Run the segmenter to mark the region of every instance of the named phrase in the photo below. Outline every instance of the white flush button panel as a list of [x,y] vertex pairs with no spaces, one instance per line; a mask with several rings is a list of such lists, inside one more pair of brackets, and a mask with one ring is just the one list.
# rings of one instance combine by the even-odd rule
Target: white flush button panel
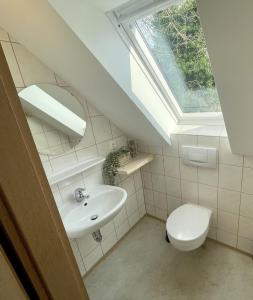
[[182,148],[183,160],[184,164],[194,166],[209,168],[216,168],[217,160],[217,149],[215,148],[200,147],[194,146],[189,146],[183,145]]

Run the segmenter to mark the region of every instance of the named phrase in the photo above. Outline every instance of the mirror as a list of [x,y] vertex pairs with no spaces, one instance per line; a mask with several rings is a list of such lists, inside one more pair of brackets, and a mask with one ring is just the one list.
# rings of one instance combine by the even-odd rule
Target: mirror
[[83,107],[79,101],[69,92],[65,89],[55,85],[49,84],[37,84],[26,87],[18,93],[21,100],[21,103],[25,112],[29,126],[33,136],[37,149],[40,154],[55,155],[60,155],[77,145],[83,137],[86,129],[86,120]]

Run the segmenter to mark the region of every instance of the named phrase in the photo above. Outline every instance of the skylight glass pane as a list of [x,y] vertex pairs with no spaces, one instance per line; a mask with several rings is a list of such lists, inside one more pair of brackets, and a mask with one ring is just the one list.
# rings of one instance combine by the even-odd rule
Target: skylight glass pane
[[202,112],[217,112],[221,111],[218,95],[215,85],[203,32],[202,30],[195,0],[190,0],[182,1],[178,0],[175,4],[161,11],[140,19],[136,21],[136,25],[147,45],[152,55],[169,86],[183,113]]

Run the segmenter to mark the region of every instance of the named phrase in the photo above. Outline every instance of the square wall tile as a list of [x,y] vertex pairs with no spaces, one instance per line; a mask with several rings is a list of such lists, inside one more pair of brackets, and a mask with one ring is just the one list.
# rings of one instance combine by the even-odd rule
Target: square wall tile
[[136,193],[136,197],[137,203],[139,207],[143,205],[145,205],[144,198],[143,189],[139,189]]
[[49,147],[53,147],[61,144],[61,139],[59,133],[58,135],[58,131],[54,130],[53,131],[47,132],[45,132],[45,134]]
[[140,218],[139,214],[139,210],[138,209],[134,211],[128,218],[130,227],[132,228],[139,220]]
[[166,190],[165,185],[165,176],[156,174],[152,174],[152,182],[153,190],[156,191],[160,192],[165,193]]
[[201,184],[198,185],[199,189],[199,204],[205,207],[213,208],[217,209],[217,188],[215,187],[210,186]]
[[162,150],[162,146],[158,145],[149,145],[148,147],[149,153],[156,155],[161,155],[163,154]]
[[246,217],[253,218],[253,195],[246,194],[242,193],[241,196],[240,214],[242,216]]
[[75,240],[71,240],[70,243],[73,253],[77,262],[78,267],[82,277],[83,276],[84,276],[86,272],[82,258],[78,249],[78,247]]
[[235,234],[237,234],[238,224],[238,216],[233,214],[221,211],[218,211],[218,228],[225,231]]
[[167,214],[167,210],[161,209],[156,207],[155,215],[158,219],[166,221],[168,217]]
[[32,134],[36,134],[43,133],[43,131],[42,122],[37,118],[31,116],[27,116],[27,120],[29,125],[30,131],[31,129]]
[[98,116],[102,116],[102,113],[101,112],[97,110],[97,108],[93,106],[90,102],[87,101],[88,111],[90,117]]
[[232,191],[223,189],[219,189],[218,192],[218,209],[221,210],[235,214],[239,214],[240,200],[240,192]]
[[183,179],[181,182],[182,196],[182,200],[185,204],[186,203],[188,202],[197,204],[198,202],[198,186],[196,182],[184,181]]
[[97,144],[98,155],[99,154],[101,156],[106,157],[111,151],[111,140],[110,140]]
[[93,251],[98,245],[98,244],[93,238],[91,234],[87,235],[86,235],[76,240],[78,247],[79,250],[82,257],[83,258]]
[[220,148],[219,159],[220,163],[225,164],[233,165],[242,166],[243,162],[243,156],[234,154],[232,154],[228,138],[224,137],[221,137],[220,140]]
[[253,255],[253,241],[240,236],[239,235],[238,240],[237,248],[245,252]]
[[167,194],[178,198],[181,198],[181,190],[180,179],[178,179],[171,177],[165,177],[166,191]]
[[189,166],[184,164],[183,159],[180,159],[180,169],[181,179],[193,181],[197,181],[197,167]]
[[103,235],[103,238],[107,238],[107,235],[108,237],[111,233],[115,232],[114,223],[115,222],[111,221],[110,222],[104,225],[100,230],[101,230],[101,234]]
[[97,117],[92,117],[91,120],[96,143],[100,143],[110,139],[112,139],[112,134],[109,120],[106,117],[102,116],[95,116]]
[[148,214],[152,216],[156,216],[156,209],[154,205],[146,204],[146,208],[147,214]]
[[237,241],[237,235],[232,233],[228,232],[218,229],[217,232],[217,240],[223,243],[232,247],[236,247]]
[[126,204],[126,208],[128,217],[132,215],[136,210],[137,212],[138,207],[136,198],[136,194],[134,194],[132,195],[127,197]]
[[239,223],[239,228],[238,235],[242,237],[246,238],[253,241],[253,220],[252,218],[248,218],[246,217],[240,216]]
[[71,186],[75,186],[77,183],[82,182],[83,178],[81,174],[77,174],[75,175],[70,177],[58,183],[57,185],[59,189],[60,190],[64,189],[66,187]]
[[78,161],[82,161],[87,159],[88,158],[93,156],[97,156],[98,154],[97,148],[95,145],[87,148],[85,148],[81,149],[76,151],[76,153]]
[[244,156],[244,167],[246,167],[253,168],[253,156]]
[[154,155],[154,157],[153,161],[150,162],[150,164],[148,164],[150,168],[150,170],[152,173],[163,174],[164,174],[164,167],[163,156],[161,155]]
[[181,205],[182,205],[182,203],[181,198],[178,198],[167,195],[167,203],[168,211],[168,215],[174,210]]
[[137,191],[142,188],[142,180],[140,171],[138,171],[133,174],[134,179],[134,183],[136,191]]
[[159,208],[165,210],[167,214],[167,200],[166,195],[165,193],[155,192],[154,193],[154,203],[156,208]]
[[143,215],[146,215],[146,209],[145,205],[140,205],[142,206],[138,206],[139,213],[139,217],[141,218],[145,216]]
[[178,142],[177,135],[171,135],[171,143],[173,144],[169,145],[167,144],[163,145],[163,155],[170,156],[178,157],[179,155],[178,146]]
[[180,178],[179,163],[179,158],[175,157],[164,156],[164,165],[165,173],[166,175],[171,177]]
[[126,206],[124,205],[120,212],[117,214],[113,221],[114,221],[115,227],[118,227],[127,221],[127,219]]
[[218,211],[216,209],[212,209],[211,208],[212,212],[210,223],[210,226],[213,227],[217,227],[218,222],[217,218],[218,220]]
[[210,239],[217,240],[217,228],[215,227],[210,227],[208,233],[208,235],[207,235]]
[[242,188],[242,192],[245,193],[249,194],[253,194],[253,169],[249,168],[243,168],[243,175]]
[[70,153],[62,156],[56,157],[58,158],[51,159],[51,164],[53,169],[56,171],[64,168],[64,167],[72,165],[72,164],[77,162],[77,158],[75,153]]
[[154,197],[153,190],[145,189],[144,190],[144,200],[146,205],[148,204],[154,206],[155,206],[154,201]]
[[33,138],[35,143],[37,147],[37,148],[42,149],[48,149],[48,145],[46,137],[44,134],[45,133],[40,133],[36,134],[33,134]]
[[218,166],[216,169],[212,169],[204,168],[199,167],[198,170],[198,182],[201,183],[206,184],[208,185],[217,187],[218,185]]
[[143,172],[142,173],[143,187],[145,188],[152,189],[152,184],[151,173]]
[[87,119],[86,122],[86,128],[83,139],[78,143],[75,147],[76,150],[85,148],[93,146],[95,143],[95,139],[94,137],[92,128],[90,119]]
[[128,196],[129,196],[135,193],[135,190],[133,177],[132,175],[130,176],[123,181],[121,183],[121,187],[127,191]]
[[226,165],[220,164],[219,167],[219,187],[221,188],[228,189],[236,191],[240,191],[241,190],[242,172],[242,167],[234,166],[230,165]]
[[102,240],[101,245],[102,250],[103,254],[106,254],[117,242],[117,237],[115,232],[112,232],[111,234],[104,239]]
[[115,138],[119,137],[123,135],[123,132],[114,124],[110,121],[112,133],[113,138]]
[[117,238],[118,240],[122,238],[129,230],[130,229],[128,221],[126,219],[126,221],[116,228],[116,232]]
[[83,257],[84,264],[87,271],[91,269],[99,260],[103,255],[102,249],[101,248],[99,244],[91,253],[90,252],[87,256]]
[[127,137],[125,136],[121,136],[114,139],[114,140],[116,143],[116,145],[118,149],[122,147],[127,145]]

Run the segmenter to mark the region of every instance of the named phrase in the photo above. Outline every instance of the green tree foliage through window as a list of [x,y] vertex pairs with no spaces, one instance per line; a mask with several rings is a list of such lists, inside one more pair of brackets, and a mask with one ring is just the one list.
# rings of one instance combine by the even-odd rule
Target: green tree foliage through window
[[215,85],[213,76],[211,70],[210,64],[203,32],[200,25],[200,21],[195,0],[189,0],[178,6],[173,6],[154,15],[152,25],[165,34],[170,43],[171,48],[176,58],[178,64],[185,76],[186,83],[189,89],[193,89],[203,87],[214,87]]
[[137,20],[136,23],[137,27],[169,86],[183,112],[215,112],[220,111],[220,105],[217,91],[215,87],[215,83],[211,68],[203,31],[201,26],[200,19],[197,9],[196,0],[174,0],[174,4],[165,9],[158,12]]

